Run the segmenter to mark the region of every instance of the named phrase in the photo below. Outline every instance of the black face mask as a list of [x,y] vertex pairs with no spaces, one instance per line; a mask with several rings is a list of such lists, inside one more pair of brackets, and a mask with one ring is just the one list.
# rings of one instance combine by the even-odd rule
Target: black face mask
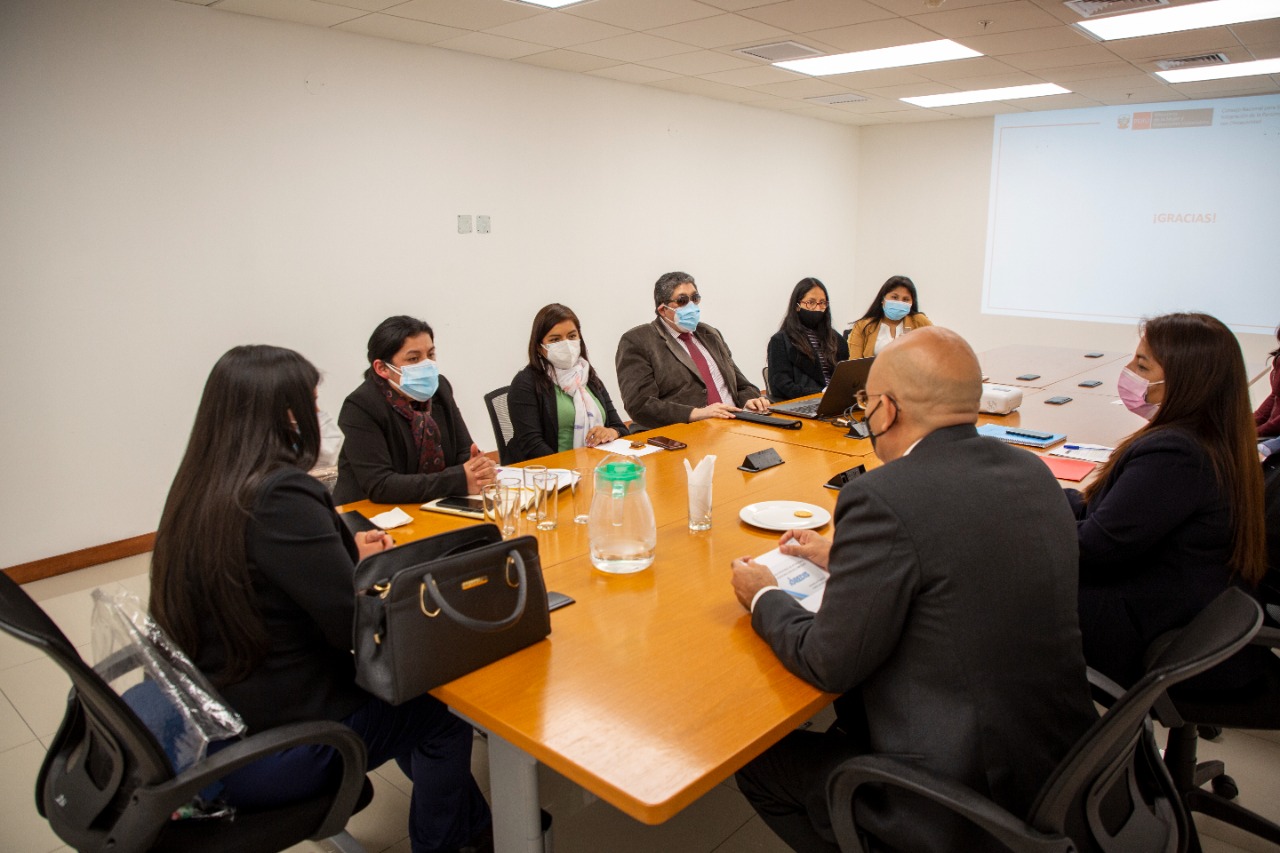
[[882,404],[886,395],[881,395],[881,402],[877,404],[875,408],[868,412],[864,418],[868,436],[872,444],[873,452],[877,451],[877,439],[885,434],[896,425],[896,412],[893,420],[890,424],[878,433],[873,431],[871,427],[871,418],[874,413]]
[[799,321],[809,329],[817,329],[822,323],[826,315],[826,311],[817,311],[801,308],[797,309]]

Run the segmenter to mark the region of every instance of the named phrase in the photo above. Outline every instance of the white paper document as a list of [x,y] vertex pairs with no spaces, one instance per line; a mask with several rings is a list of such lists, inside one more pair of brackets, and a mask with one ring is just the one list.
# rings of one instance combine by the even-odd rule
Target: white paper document
[[644,456],[653,453],[658,452],[662,449],[653,445],[646,445],[641,448],[632,448],[630,438],[620,438],[613,441],[598,445],[594,449],[625,456],[636,457]]
[[812,562],[802,557],[784,555],[778,548],[755,558],[757,562],[769,568],[775,576],[778,585],[782,590],[795,597],[803,607],[811,612],[816,612],[821,604],[826,583],[829,573]]
[[1106,462],[1114,449],[1108,446],[1095,444],[1075,444],[1069,443],[1048,452],[1050,455],[1073,459],[1078,459],[1101,464]]

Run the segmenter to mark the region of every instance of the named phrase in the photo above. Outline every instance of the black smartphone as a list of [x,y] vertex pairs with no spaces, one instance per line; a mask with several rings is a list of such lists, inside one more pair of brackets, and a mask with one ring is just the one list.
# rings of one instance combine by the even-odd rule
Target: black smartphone
[[1055,396],[1047,399],[1044,402],[1051,405],[1061,405],[1069,402],[1073,399],[1068,396]]
[[1096,351],[1094,352],[1089,352],[1085,354],[1085,358],[1098,358],[1103,357],[1105,353]]
[[837,474],[824,484],[824,487],[829,489],[838,490],[852,480],[865,473],[865,466],[861,464]]
[[466,496],[450,496],[433,500],[424,504],[420,507],[425,510],[465,516],[471,518],[482,519],[484,516],[482,499]]
[[1010,435],[1018,436],[1040,440],[1046,440],[1052,438],[1052,434],[1028,429],[1012,428],[1007,428],[1006,433]]
[[1034,380],[1040,378],[1039,374],[1028,373],[1017,376],[1016,379],[1022,381],[1027,381]]
[[1078,383],[1078,387],[1089,388],[1093,388],[1101,386],[1104,383],[1100,380],[1088,380]]
[[647,443],[665,450],[679,450],[687,448],[687,444],[675,440],[664,436],[655,436],[648,438]]
[[548,590],[547,594],[549,611],[553,611],[571,604],[575,603],[575,599],[563,593]]

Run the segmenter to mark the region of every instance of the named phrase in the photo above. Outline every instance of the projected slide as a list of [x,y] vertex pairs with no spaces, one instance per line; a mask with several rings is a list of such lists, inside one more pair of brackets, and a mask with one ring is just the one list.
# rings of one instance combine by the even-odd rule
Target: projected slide
[[1264,96],[996,116],[983,299],[985,313],[1126,323],[1169,311],[1193,310],[1211,313],[1239,332],[1273,333],[1280,320],[1280,96]]

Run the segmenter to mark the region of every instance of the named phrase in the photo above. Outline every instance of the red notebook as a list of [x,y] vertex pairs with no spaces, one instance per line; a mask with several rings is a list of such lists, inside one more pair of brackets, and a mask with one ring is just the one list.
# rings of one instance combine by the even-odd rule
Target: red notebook
[[1040,456],[1041,460],[1048,466],[1057,479],[1075,482],[1081,481],[1096,467],[1095,463],[1085,460],[1064,458],[1045,454]]

